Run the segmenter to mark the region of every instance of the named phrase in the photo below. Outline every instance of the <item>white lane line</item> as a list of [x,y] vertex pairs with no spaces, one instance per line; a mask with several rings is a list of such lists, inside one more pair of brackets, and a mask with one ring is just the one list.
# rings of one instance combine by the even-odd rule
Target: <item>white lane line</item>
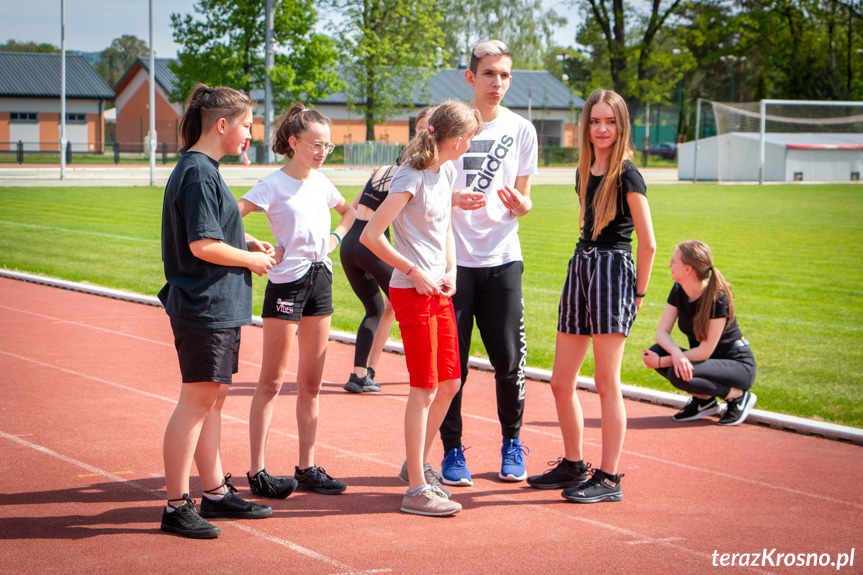
[[[127,486],[150,496],[155,500],[164,501],[162,494],[154,491],[140,484],[68,456],[62,454],[40,445],[28,441],[0,430],[0,437],[41,453],[53,457],[73,466],[84,469],[93,474],[110,479],[121,485]],[[223,522],[219,526],[228,526],[236,528],[253,536],[279,545],[310,558],[330,565],[347,573],[373,573],[388,572],[392,570],[382,570],[366,571],[358,569],[284,539],[270,535],[237,522]]]
[[144,243],[160,245],[162,240],[153,240],[137,237],[133,237],[82,230],[69,229],[51,226],[5,221],[0,221],[0,225],[7,226],[13,226],[46,231],[94,236],[120,240],[138,243]]

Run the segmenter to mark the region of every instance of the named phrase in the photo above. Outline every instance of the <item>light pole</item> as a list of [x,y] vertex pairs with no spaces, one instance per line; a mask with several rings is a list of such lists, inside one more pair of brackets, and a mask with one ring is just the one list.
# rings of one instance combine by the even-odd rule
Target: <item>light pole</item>
[[[678,60],[678,128],[677,132],[679,136],[682,130],[683,123],[682,121],[683,117],[682,100],[682,81],[681,64]],[[672,54],[676,57],[681,54],[681,50],[677,48],[672,49]]]

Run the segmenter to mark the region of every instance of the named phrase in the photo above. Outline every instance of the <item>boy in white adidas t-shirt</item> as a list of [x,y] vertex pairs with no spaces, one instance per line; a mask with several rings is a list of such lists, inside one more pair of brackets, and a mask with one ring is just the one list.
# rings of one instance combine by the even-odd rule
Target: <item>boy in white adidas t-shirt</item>
[[[467,369],[474,318],[495,372],[498,410],[503,440],[500,478],[507,481],[521,481],[527,477],[519,436],[524,408],[526,348],[523,313],[522,283],[523,261],[518,234],[518,218],[527,214],[532,208],[530,196],[531,176],[537,172],[538,148],[536,130],[529,121],[500,105],[512,81],[512,59],[506,45],[498,40],[488,40],[474,45],[469,68],[465,73],[466,82],[475,89],[472,104],[482,115],[483,128],[462,158],[454,162],[458,174],[452,200],[452,224],[456,243],[457,289],[453,299],[458,330],[463,390]],[[461,391],[458,392],[440,429],[445,455],[442,465],[443,482],[450,485],[473,485],[466,463],[462,442]]]

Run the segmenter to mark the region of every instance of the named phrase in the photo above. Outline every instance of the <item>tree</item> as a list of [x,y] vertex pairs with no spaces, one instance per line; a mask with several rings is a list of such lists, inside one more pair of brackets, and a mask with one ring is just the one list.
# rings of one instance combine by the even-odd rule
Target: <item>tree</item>
[[468,2],[460,0],[440,0],[440,12],[444,14],[443,27],[445,38],[444,47],[457,58],[461,50],[465,50],[469,57],[472,46],[479,41],[489,39],[498,39],[506,43],[513,54],[513,69],[539,69],[543,67],[543,59],[547,50],[552,44],[552,38],[555,28],[566,23],[566,19],[552,10],[544,11],[541,0],[475,0]]
[[342,13],[343,21],[338,27],[340,51],[345,54],[344,69],[349,80],[348,99],[350,108],[361,113],[365,118],[367,140],[374,140],[374,125],[386,122],[400,109],[417,103],[417,89],[421,92],[425,81],[432,73],[438,54],[436,49],[442,45],[441,14],[437,0],[420,0],[410,3],[399,0],[330,0],[330,5]]
[[[649,6],[647,11],[639,12],[632,9],[624,10],[624,0],[584,0],[589,16],[600,29],[607,53],[607,58],[613,89],[626,99],[633,117],[638,113],[642,99],[655,100],[660,93],[669,91],[670,87],[656,82],[655,72],[665,69],[666,62],[654,58],[655,42],[671,18],[680,8],[682,0],[653,0],[645,1]],[[630,16],[639,16],[640,22],[635,26],[630,26],[627,21],[627,11]],[[632,32],[634,27],[640,35],[634,42],[629,39],[628,34]],[[677,79],[668,77],[665,83],[673,84]]]
[[[168,64],[177,76],[173,98],[183,102],[195,83],[202,82],[212,86],[229,86],[247,93],[264,88],[265,68],[265,0],[200,0],[194,7],[195,13],[204,19],[200,21],[191,15],[171,14],[174,41],[182,46],[176,63]],[[341,84],[334,66],[336,55],[334,43],[327,37],[314,31],[317,16],[313,0],[274,0],[274,38],[275,64],[271,76],[276,107],[286,107],[292,101],[314,102],[339,89]]]
[[21,42],[11,39],[4,44],[0,44],[0,51],[19,52],[52,53],[61,53],[59,48],[49,43]]
[[122,76],[139,57],[146,57],[150,53],[146,42],[133,35],[124,35],[119,38],[114,39],[109,47],[102,51],[95,68],[109,86],[113,87]]

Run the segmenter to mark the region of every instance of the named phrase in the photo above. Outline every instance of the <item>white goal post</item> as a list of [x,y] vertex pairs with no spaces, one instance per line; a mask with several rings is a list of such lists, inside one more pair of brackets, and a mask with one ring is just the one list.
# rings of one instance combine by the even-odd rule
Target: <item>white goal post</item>
[[[757,181],[762,184],[766,181],[844,182],[860,181],[863,173],[863,101],[763,100],[759,102],[727,103],[706,100],[711,106],[716,125],[716,136],[701,139],[701,99],[697,102],[696,139],[692,148],[692,180],[714,179],[723,182]],[[680,169],[682,179],[685,169]]]

